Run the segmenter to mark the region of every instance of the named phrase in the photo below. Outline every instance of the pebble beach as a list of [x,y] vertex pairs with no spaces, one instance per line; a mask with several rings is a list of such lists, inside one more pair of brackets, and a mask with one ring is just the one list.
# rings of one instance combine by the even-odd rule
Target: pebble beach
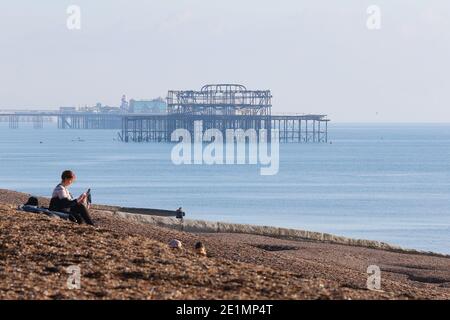
[[[450,256],[405,252],[307,240],[291,240],[250,234],[228,233],[197,233],[181,231],[143,223],[110,214],[100,206],[94,208],[92,214],[96,227],[80,225],[42,215],[16,211],[17,205],[24,203],[29,195],[7,190],[0,190],[0,299],[340,299],[450,299]],[[378,265],[381,270],[381,289],[376,291],[367,289],[368,265]],[[67,287],[67,268],[75,265],[81,269],[81,288],[73,290]],[[199,240],[205,245],[207,256],[199,256],[193,247]],[[179,239],[184,246],[180,249],[173,250],[167,245],[171,239]],[[41,204],[45,205],[47,199],[41,198]]]

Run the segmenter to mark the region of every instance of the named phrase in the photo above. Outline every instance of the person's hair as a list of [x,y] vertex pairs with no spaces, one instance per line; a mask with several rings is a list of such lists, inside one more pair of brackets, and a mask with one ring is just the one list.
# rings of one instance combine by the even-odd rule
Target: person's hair
[[63,181],[67,179],[71,179],[75,178],[75,175],[72,171],[68,170],[67,170],[62,173],[61,178]]
[[202,242],[197,242],[195,245],[195,249],[200,249],[204,247],[204,246]]

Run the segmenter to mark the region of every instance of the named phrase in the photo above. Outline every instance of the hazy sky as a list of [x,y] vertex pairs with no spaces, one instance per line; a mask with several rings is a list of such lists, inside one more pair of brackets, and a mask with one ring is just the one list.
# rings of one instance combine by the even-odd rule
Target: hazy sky
[[[138,99],[166,96],[168,89],[199,89],[206,83],[241,83],[252,89],[271,89],[273,94],[273,112],[325,113],[334,121],[414,121],[429,121],[450,122],[450,0],[327,0],[228,0],[224,1],[206,0],[18,0],[12,1],[0,0],[0,108],[77,106],[92,105],[98,102],[118,106],[122,94]],[[69,30],[66,25],[68,5],[78,5],[81,9],[81,30]],[[378,5],[381,10],[381,30],[369,30],[366,25],[368,5]]]

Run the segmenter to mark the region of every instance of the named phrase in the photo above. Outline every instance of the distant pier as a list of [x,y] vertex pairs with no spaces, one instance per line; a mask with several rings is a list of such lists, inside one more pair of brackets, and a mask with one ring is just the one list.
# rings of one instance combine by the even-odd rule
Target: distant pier
[[328,120],[326,115],[272,115],[272,96],[270,90],[248,90],[245,86],[236,84],[215,84],[205,86],[198,91],[189,90],[185,91],[169,91],[167,99],[168,111],[166,115],[141,115],[135,114],[123,116],[122,121],[122,129],[118,136],[120,140],[126,142],[170,142],[172,132],[176,129],[181,128],[186,129],[193,135],[195,121],[201,121],[204,129],[219,129],[224,135],[227,129],[257,130],[266,129],[269,136],[272,129],[278,129],[281,142],[286,143],[290,142],[299,143],[324,143],[328,142]]
[[18,111],[14,112],[8,111],[0,111],[0,122],[8,122],[11,129],[18,129],[20,122],[32,122],[34,129],[42,129],[45,123],[55,122],[56,121],[58,129],[121,129],[122,118],[127,114],[110,113],[71,112],[49,111]]
[[161,114],[150,114],[119,112],[103,113],[73,111],[69,112],[59,111],[0,111],[0,121],[8,122],[11,129],[18,129],[20,122],[32,122],[35,129],[42,129],[45,123],[56,121],[58,129],[117,129],[119,140],[125,142],[171,142],[171,132],[177,129],[186,129],[193,134],[195,121],[202,121],[203,129],[218,129],[224,134],[227,129],[257,130],[266,129],[270,138],[271,130],[276,129],[279,133],[280,142],[287,143],[328,143],[328,120],[326,115],[305,114],[297,115],[272,115],[272,96],[270,90],[248,90],[244,86],[236,84],[216,84],[205,86],[198,91],[169,91],[167,99],[167,113]]

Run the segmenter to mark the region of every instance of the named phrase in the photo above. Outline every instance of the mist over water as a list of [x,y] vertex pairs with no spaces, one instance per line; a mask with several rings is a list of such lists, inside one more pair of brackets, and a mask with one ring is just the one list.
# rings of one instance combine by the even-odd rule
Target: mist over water
[[38,131],[22,123],[20,129],[12,130],[4,123],[0,123],[0,187],[49,197],[53,188],[58,182],[61,171],[68,169],[76,171],[79,180],[70,189],[75,196],[91,187],[95,203],[137,207],[175,209],[181,205],[185,210],[188,218],[286,227],[326,232],[352,237],[380,240],[411,248],[450,253],[450,124],[329,124],[329,137],[333,144],[280,144],[280,170],[276,176],[261,176],[258,165],[174,165],[170,158],[173,145],[153,143],[123,143],[115,141],[117,130],[58,130],[51,124]]

